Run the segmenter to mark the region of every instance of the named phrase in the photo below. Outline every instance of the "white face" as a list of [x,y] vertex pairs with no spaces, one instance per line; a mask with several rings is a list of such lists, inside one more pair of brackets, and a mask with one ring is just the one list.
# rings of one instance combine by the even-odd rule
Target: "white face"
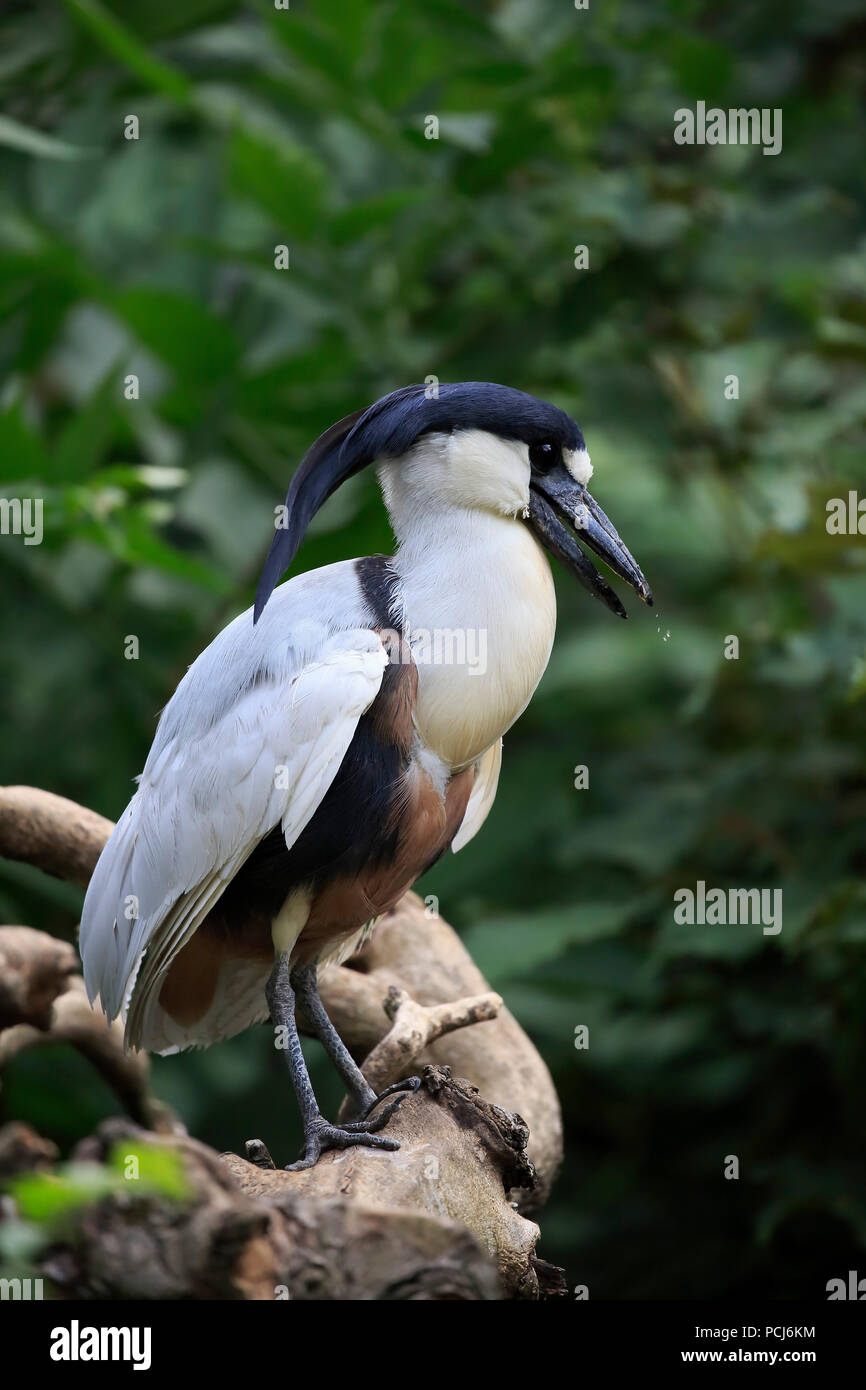
[[[503,516],[520,517],[529,504],[530,463],[528,446],[520,441],[503,439],[486,431],[466,429],[453,432],[424,435],[402,459],[386,461],[380,465],[379,474],[387,507],[392,514],[435,504],[467,511],[480,510]],[[585,485],[593,472],[587,450],[563,450],[563,463],[573,479]]]

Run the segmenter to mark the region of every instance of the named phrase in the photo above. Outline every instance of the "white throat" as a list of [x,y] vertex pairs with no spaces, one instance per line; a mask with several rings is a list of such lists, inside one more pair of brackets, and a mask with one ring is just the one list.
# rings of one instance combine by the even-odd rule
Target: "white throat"
[[398,545],[394,566],[402,581],[404,620],[420,674],[415,724],[423,742],[454,769],[474,761],[506,731],[526,707],[547,665],[555,632],[556,607],[553,581],[545,554],[524,523],[519,491],[512,499],[517,515],[455,504],[422,488],[416,471],[414,486],[402,460],[381,468],[384,491]]

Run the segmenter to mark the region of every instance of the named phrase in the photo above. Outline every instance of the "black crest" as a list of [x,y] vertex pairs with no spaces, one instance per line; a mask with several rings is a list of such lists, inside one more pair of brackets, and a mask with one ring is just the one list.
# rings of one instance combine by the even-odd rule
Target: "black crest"
[[285,525],[277,529],[259,581],[254,610],[256,622],[275,587],[292,562],[314,514],[345,480],[376,460],[403,455],[423,434],[477,428],[508,439],[519,439],[529,444],[554,440],[571,450],[584,447],[580,429],[566,412],[516,389],[491,383],[443,383],[435,388],[413,385],[399,389],[366,408],[345,417],[322,434],[307,452],[293,477],[286,498]]

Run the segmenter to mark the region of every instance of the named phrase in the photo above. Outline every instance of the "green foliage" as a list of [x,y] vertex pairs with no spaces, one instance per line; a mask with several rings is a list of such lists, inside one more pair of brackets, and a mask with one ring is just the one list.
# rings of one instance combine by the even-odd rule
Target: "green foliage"
[[60,1164],[51,1171],[34,1171],[8,1181],[5,1187],[15,1206],[15,1217],[0,1223],[0,1276],[12,1278],[38,1276],[39,1257],[52,1242],[62,1238],[76,1222],[79,1214],[95,1204],[112,1199],[127,1205],[133,1200],[157,1199],[180,1203],[191,1197],[192,1191],[178,1153],[137,1141],[129,1140],[115,1146],[104,1163],[72,1161]]
[[97,1163],[72,1162],[61,1165],[52,1172],[35,1172],[13,1180],[8,1187],[23,1220],[52,1227],[81,1208],[104,1197],[134,1191],[136,1195],[154,1195],[177,1201],[185,1198],[190,1190],[177,1153],[144,1144],[132,1142],[115,1147],[105,1167]]
[[[826,500],[865,486],[866,229],[862,184],[864,37],[855,0],[749,7],[638,0],[580,10],[554,0],[293,3],[289,11],[225,0],[68,0],[64,9],[44,2],[6,7],[0,47],[0,473],[4,494],[45,498],[44,544],[0,536],[4,604],[2,780],[37,783],[117,816],[146,754],[157,713],[191,659],[249,601],[291,468],[320,429],[391,388],[425,377],[502,380],[558,402],[582,423],[596,468],[593,489],[650,577],[658,607],[620,623],[561,578],[558,644],[540,691],[507,742],[500,793],[483,835],[424,880],[552,1066],[565,1106],[567,1166],[544,1222],[544,1249],[597,1297],[822,1296],[828,1278],[864,1263],[864,1077],[863,711],[866,634],[863,538],[827,535]],[[254,1031],[218,1049],[157,1063],[158,1085],[200,1137],[225,1148],[259,1132],[288,1161],[298,1136],[274,1053]],[[298,560],[304,568],[390,546],[373,479],[361,478],[328,505]],[[674,110],[698,102],[783,109],[784,149],[675,146]],[[783,888],[784,929],[675,926],[672,893],[701,879],[714,886]],[[0,866],[2,916],[70,934],[76,908],[37,874]],[[38,1110],[47,1079],[31,1057],[15,1066],[4,1104]],[[91,1119],[77,1087],[54,1131],[67,1143]],[[740,1181],[722,1179],[725,1154],[740,1156]],[[124,660],[125,634],[139,635],[141,660]],[[339,1090],[316,1063],[316,1078],[331,1105]],[[291,269],[273,269],[278,244],[290,246]],[[589,766],[590,788],[574,790],[575,765]],[[140,140],[123,139],[127,115],[139,116]],[[740,399],[724,399],[724,378],[739,375]],[[123,395],[128,373],[140,377],[140,400]],[[739,636],[739,660],[723,658],[727,635]],[[440,139],[423,138],[429,114],[439,115]],[[573,267],[578,244],[589,246],[589,270]],[[573,1047],[578,1025],[589,1026],[590,1048]]]

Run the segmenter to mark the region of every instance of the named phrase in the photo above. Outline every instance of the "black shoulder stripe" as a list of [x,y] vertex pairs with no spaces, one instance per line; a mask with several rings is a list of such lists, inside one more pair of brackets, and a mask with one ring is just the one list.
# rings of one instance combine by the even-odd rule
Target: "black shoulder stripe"
[[362,593],[370,606],[375,627],[391,629],[402,635],[401,613],[399,598],[400,581],[392,566],[390,557],[379,555],[356,560],[355,567]]

